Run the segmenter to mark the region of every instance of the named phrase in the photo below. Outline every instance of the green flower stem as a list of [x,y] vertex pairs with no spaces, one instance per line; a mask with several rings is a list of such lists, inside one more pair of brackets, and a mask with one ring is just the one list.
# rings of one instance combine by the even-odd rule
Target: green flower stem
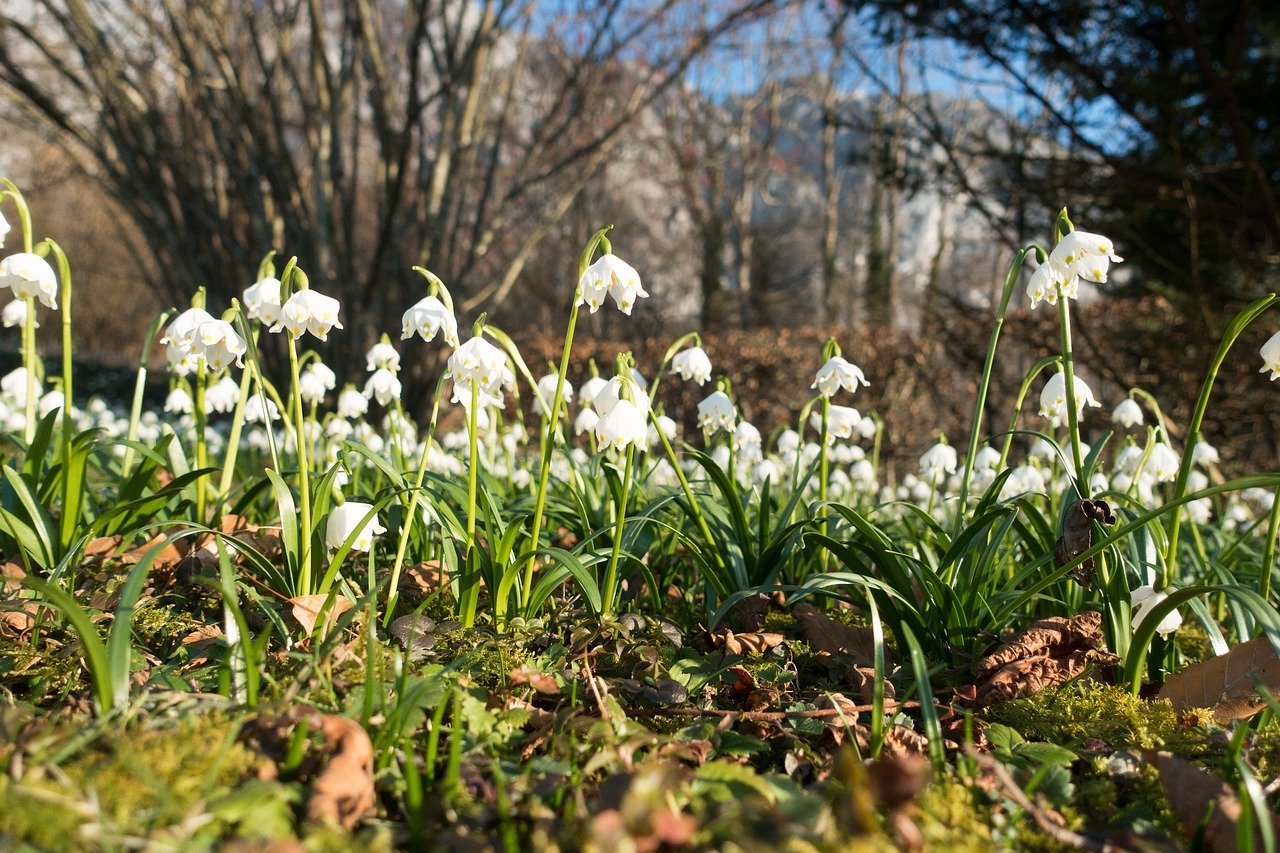
[[[821,419],[819,443],[819,514],[821,535],[826,536],[828,532],[828,511],[827,507],[829,470],[828,449],[830,399],[823,394],[821,401]],[[826,571],[829,564],[829,551],[823,548],[819,558],[822,572]]]
[[430,451],[434,438],[442,396],[448,374],[442,374],[437,381],[431,416],[404,522],[399,539],[387,595],[386,611],[383,619],[384,627],[389,624],[393,616],[398,598],[398,586],[406,555],[413,524],[416,522],[418,505],[421,498]]
[[460,585],[460,614],[464,629],[474,625],[478,601],[479,587],[478,566],[479,562],[476,538],[476,510],[479,462],[478,439],[478,420],[479,392],[478,383],[473,379],[470,384],[471,400],[468,415],[469,456],[467,522],[467,550]]
[[692,515],[710,549],[709,551],[723,568],[724,564],[720,546],[715,539],[703,515],[697,500],[680,465],[670,441],[657,423],[657,415],[651,407],[649,414],[650,421],[654,426],[687,501]]
[[[207,368],[202,359],[197,369],[195,378],[193,408],[196,436],[196,467],[203,470],[208,463],[207,436],[206,432],[207,422],[204,403],[205,389],[207,382]],[[196,520],[202,524],[206,522],[207,483],[205,477],[201,476],[195,481],[196,499]]]
[[[531,531],[531,556],[525,567],[520,594],[521,608],[525,604],[532,589],[536,558],[532,555],[538,548],[543,523],[552,458],[554,451],[554,439],[564,394],[564,386],[569,365],[572,344],[579,312],[579,286],[575,284],[575,296],[568,323],[550,416],[549,438],[542,448],[542,456]],[[579,262],[578,279],[579,283],[590,263],[595,251],[611,226],[606,226],[595,233],[584,249]]]
[[1015,254],[1006,277],[987,350],[973,413],[965,462],[962,474],[955,525],[957,532],[962,525],[970,489],[975,461],[982,435],[982,424],[999,340],[1010,300],[1021,274],[1025,259],[1031,248],[1024,248]]
[[617,593],[617,575],[622,543],[627,506],[630,496],[634,459],[634,446],[628,445],[626,452],[621,502],[617,509],[612,549],[604,580],[602,610],[602,616],[606,618],[613,615],[613,609]]
[[[251,382],[251,371],[243,370],[239,386],[239,394],[232,418],[231,426],[218,493],[223,503],[222,513],[226,511],[226,503],[232,484],[244,422],[244,411],[250,394]],[[256,340],[249,345],[256,347]]]
[[33,297],[26,297],[26,315],[22,332],[23,360],[26,371],[26,391],[24,436],[25,442],[29,447],[34,439],[36,428],[36,361],[37,357],[35,340],[36,302]]
[[1066,413],[1074,472],[1073,478],[1077,483],[1077,490],[1081,498],[1088,498],[1088,484],[1081,481],[1083,469],[1083,457],[1081,451],[1079,428],[1079,421],[1074,384],[1074,366],[1068,297],[1063,293],[1058,300],[1060,316],[1060,340],[1062,352],[1062,363],[1065,380]]
[[1274,492],[1273,504],[1270,509],[1266,540],[1262,562],[1259,572],[1259,595],[1270,605],[1271,582],[1275,566],[1277,540],[1277,536],[1280,532],[1280,488]]
[[[1276,294],[1272,293],[1254,302],[1239,313],[1228,327],[1207,373],[1188,428],[1181,461],[1172,496],[1172,501],[1178,501],[1186,494],[1187,484],[1192,465],[1194,447],[1200,437],[1200,431],[1216,377],[1231,347],[1248,326],[1277,300]],[[1168,544],[1160,589],[1167,587],[1172,581],[1176,567],[1182,511],[1176,511],[1171,514],[1168,524]]]
[[[166,310],[157,315],[150,326],[144,340],[140,356],[131,408],[127,437],[129,441],[137,442],[148,368],[147,366],[156,337],[172,310]],[[127,477],[131,469],[135,450],[127,446],[121,468],[122,478]]]
[[1147,404],[1155,416],[1160,433],[1166,443],[1172,444],[1167,427],[1167,423],[1161,408],[1153,395],[1142,389],[1138,388],[1134,388],[1129,391],[1129,397],[1141,399]]
[[292,385],[293,413],[296,419],[295,436],[294,443],[297,451],[300,495],[301,536],[299,562],[299,582],[297,587],[301,594],[311,594],[311,539],[312,535],[311,518],[311,500],[309,468],[305,444],[305,429],[299,383],[300,375],[296,339],[290,334],[288,340],[288,347]]
[[23,243],[23,251],[27,253],[33,253],[33,233],[30,212],[23,195],[16,185],[7,179],[0,178],[0,185],[5,186],[6,192],[0,195],[1,200],[5,195],[13,200],[18,213]]

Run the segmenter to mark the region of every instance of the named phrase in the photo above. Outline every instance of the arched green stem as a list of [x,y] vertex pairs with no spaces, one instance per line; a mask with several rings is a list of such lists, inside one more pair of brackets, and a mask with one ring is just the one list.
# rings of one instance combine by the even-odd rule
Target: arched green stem
[[[139,361],[131,407],[127,439],[132,442],[137,441],[148,370],[147,366],[154,343],[167,318],[173,313],[171,309],[162,312],[152,321],[144,339]],[[133,447],[127,447],[121,466],[122,479],[129,475],[135,453]]]
[[617,575],[622,543],[627,506],[630,496],[634,459],[634,446],[628,445],[626,450],[621,500],[617,508],[612,549],[604,580],[602,608],[602,616],[607,618],[613,615],[615,602],[617,595]]

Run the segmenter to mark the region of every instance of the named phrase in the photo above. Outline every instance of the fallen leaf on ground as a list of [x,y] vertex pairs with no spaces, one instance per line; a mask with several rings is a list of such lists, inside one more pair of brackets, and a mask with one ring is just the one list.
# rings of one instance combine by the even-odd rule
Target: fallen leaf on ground
[[977,669],[980,680],[976,687],[974,705],[981,707],[1006,700],[1028,696],[1045,689],[1058,686],[1080,675],[1091,665],[1109,665],[1117,663],[1119,658],[1104,649],[1105,638],[1101,630],[1102,613],[1091,611],[1072,617],[1052,617],[1038,621],[979,661]]
[[[1193,839],[1204,825],[1200,848],[1211,853],[1237,850],[1237,831],[1242,812],[1241,804],[1235,792],[1222,780],[1192,763],[1167,752],[1144,749],[1142,757],[1157,768],[1162,788],[1186,834]],[[1263,849],[1262,837],[1255,823],[1253,830],[1253,850]],[[1275,817],[1268,812],[1263,818],[1276,824]]]
[[22,587],[22,581],[26,574],[25,570],[18,564],[11,562],[7,562],[0,566],[0,575],[3,579],[2,589],[5,594],[10,594],[18,592]]
[[[175,567],[182,559],[185,551],[172,541],[168,541],[166,536],[160,534],[143,544],[121,554],[121,561],[127,565],[133,565],[142,561],[152,549],[167,541],[169,542],[159,552],[155,558],[152,565],[154,569],[163,569]],[[187,543],[183,539],[183,548],[187,547]]]
[[1264,636],[1239,645],[1227,653],[1186,667],[1170,676],[1159,692],[1159,698],[1169,700],[1178,712],[1196,708],[1211,708],[1218,723],[1226,723],[1250,717],[1267,706],[1257,690],[1258,681],[1274,693],[1280,693],[1280,662],[1269,640]]
[[768,598],[760,593],[743,599],[736,603],[730,611],[729,616],[730,625],[734,630],[746,633],[759,632],[764,628],[770,602]]
[[406,568],[402,571],[398,587],[401,594],[424,596],[438,592],[443,582],[443,575],[440,562],[436,560],[429,560]]
[[846,625],[826,615],[813,606],[802,602],[793,608],[792,614],[799,624],[803,638],[815,651],[846,655],[854,659],[859,665],[870,666],[874,659],[874,637],[871,629]]
[[[304,630],[308,637],[313,634],[321,612],[330,597],[326,595],[316,594],[289,599],[292,609],[292,614]],[[323,627],[325,634],[329,633],[341,615],[351,609],[351,602],[340,596],[335,596],[328,610]]]
[[313,820],[332,820],[349,830],[374,811],[375,799],[373,768],[373,750],[369,736],[355,720],[336,715],[324,715],[319,718],[318,726],[325,740],[325,748],[332,754],[324,768],[312,783],[307,806],[308,817]]
[[712,637],[712,643],[715,648],[722,649],[729,654],[741,656],[762,654],[780,645],[786,639],[782,634],[771,632],[757,632],[736,634],[731,630],[725,629],[715,633]]
[[527,684],[540,693],[551,695],[557,694],[561,691],[555,677],[527,665],[511,670],[509,677],[510,681],[515,684]]

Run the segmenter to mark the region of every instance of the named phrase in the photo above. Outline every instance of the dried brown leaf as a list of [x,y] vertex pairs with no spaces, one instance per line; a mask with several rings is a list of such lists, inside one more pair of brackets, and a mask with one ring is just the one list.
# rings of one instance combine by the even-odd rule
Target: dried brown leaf
[[554,695],[560,693],[560,688],[554,676],[540,671],[526,664],[509,672],[509,680],[515,684],[527,684],[539,693]]
[[1159,698],[1169,700],[1178,712],[1196,708],[1212,708],[1216,721],[1226,723],[1250,717],[1266,706],[1256,686],[1259,682],[1274,693],[1280,693],[1280,661],[1266,636],[1247,641],[1225,654],[1187,666],[1169,677],[1159,692]]
[[742,599],[736,603],[730,611],[729,616],[730,625],[735,631],[747,633],[759,632],[764,628],[770,602],[766,596],[759,594]]
[[[1187,835],[1194,838],[1204,824],[1200,849],[1208,851],[1235,851],[1237,847],[1237,827],[1242,814],[1241,804],[1235,792],[1222,780],[1190,762],[1167,752],[1144,749],[1142,757],[1157,768],[1163,790]],[[1261,834],[1255,824],[1253,849],[1263,849]],[[1264,817],[1275,825],[1275,818],[1269,813]]]
[[771,632],[757,632],[736,634],[731,630],[725,629],[715,633],[712,638],[713,646],[722,649],[729,654],[741,656],[762,654],[780,645],[786,639],[782,634]]
[[374,811],[375,800],[372,744],[366,731],[356,721],[337,715],[324,715],[319,718],[319,727],[331,756],[323,770],[312,783],[307,805],[308,817],[313,820],[332,820],[349,830]]
[[[288,600],[292,607],[292,614],[308,636],[313,634],[321,612],[330,596],[316,594],[315,595],[299,596]],[[338,618],[353,607],[350,601],[340,596],[335,596],[327,613],[323,627],[326,634],[332,630]]]
[[3,582],[0,586],[5,594],[14,594],[22,588],[22,581],[26,575],[25,570],[18,564],[11,562],[7,562],[0,566],[0,578],[3,578]]
[[[152,565],[154,569],[161,570],[176,567],[183,557],[184,553],[175,542],[171,541],[160,550]],[[142,561],[152,549],[167,541],[167,537],[162,534],[158,534],[146,543],[129,550],[120,555],[122,562],[128,565],[136,564]]]
[[981,679],[973,691],[975,705],[980,707],[1006,700],[1028,696],[1045,689],[1058,686],[1083,674],[1090,665],[1110,665],[1118,662],[1118,657],[1105,650],[1105,639],[1101,631],[1101,613],[1091,611],[1072,617],[1053,617],[1038,621],[979,661],[978,674]]
[[846,625],[828,616],[807,603],[802,603],[793,608],[792,613],[799,625],[805,641],[816,651],[846,655],[852,658],[858,665],[871,666],[874,660],[874,636],[871,629]]

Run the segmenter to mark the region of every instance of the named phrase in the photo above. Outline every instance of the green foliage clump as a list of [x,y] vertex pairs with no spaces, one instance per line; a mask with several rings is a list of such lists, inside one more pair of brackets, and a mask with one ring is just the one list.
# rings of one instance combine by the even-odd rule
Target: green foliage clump
[[1080,746],[1090,739],[1099,740],[1111,749],[1132,748],[1161,748],[1189,757],[1205,754],[1212,746],[1205,729],[1212,722],[1209,714],[1178,715],[1168,701],[1147,701],[1131,695],[1127,690],[1116,686],[1075,684],[1060,689],[1043,691],[1030,697],[994,705],[983,713],[986,719],[1013,727],[1028,740],[1049,742],[1069,746]]
[[956,777],[950,776],[935,781],[919,797],[919,816],[915,822],[924,837],[924,849],[960,851],[986,851],[994,848],[993,832],[990,824],[991,810],[985,807],[974,789]]

